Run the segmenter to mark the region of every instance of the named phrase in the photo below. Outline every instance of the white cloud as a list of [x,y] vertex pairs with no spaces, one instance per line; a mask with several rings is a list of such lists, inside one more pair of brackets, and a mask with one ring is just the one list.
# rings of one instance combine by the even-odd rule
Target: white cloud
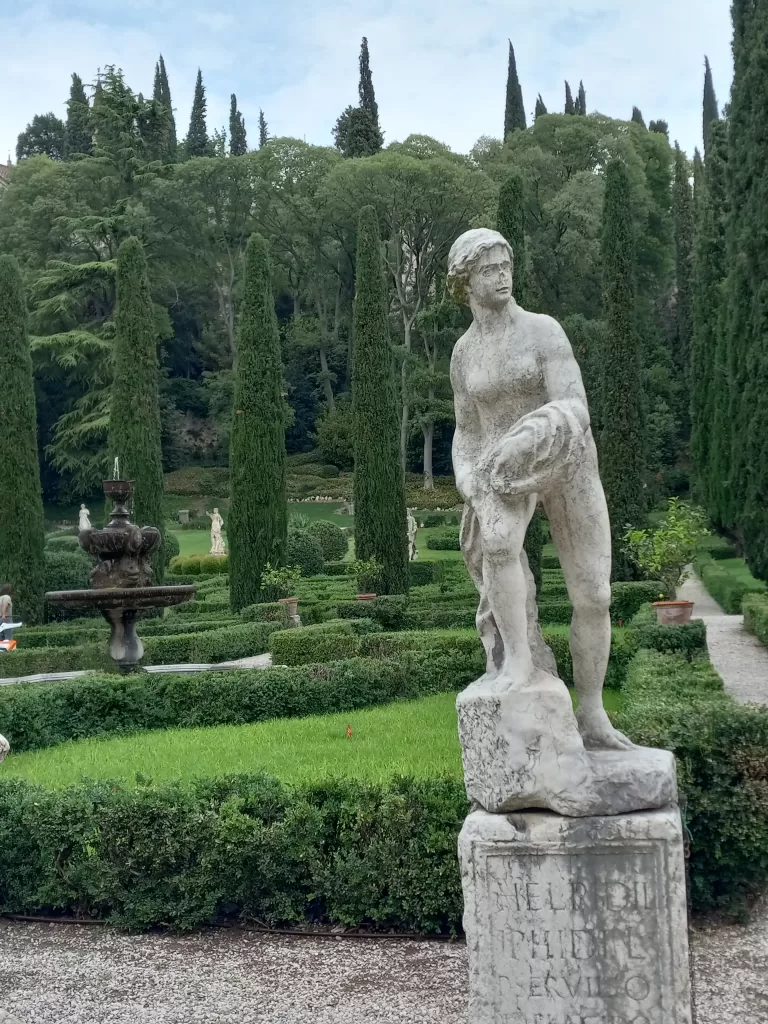
[[728,6],[720,0],[648,0],[642,5],[603,0],[591,10],[575,9],[565,0],[490,0],[470,5],[458,0],[342,0],[327,3],[291,0],[270,8],[243,2],[220,13],[196,0],[133,0],[129,4],[80,2],[79,16],[58,14],[60,3],[40,4],[16,16],[0,15],[5,102],[0,110],[0,162],[15,148],[16,137],[33,115],[51,110],[63,117],[72,70],[93,81],[97,67],[112,63],[122,67],[133,89],[149,91],[156,55],[162,50],[168,67],[180,136],[185,132],[197,66],[201,66],[208,91],[210,130],[227,122],[230,92],[236,92],[253,139],[258,109],[263,106],[271,131],[327,145],[336,115],[357,96],[357,54],[361,36],[367,34],[382,124],[389,142],[415,132],[430,134],[465,152],[481,134],[501,135],[508,35],[514,41],[527,111],[531,113],[539,90],[551,110],[562,110],[564,78],[586,84],[589,109],[627,118],[636,103],[647,118],[664,118],[689,154],[700,141],[703,54],[711,56],[721,103],[727,99],[731,70]]

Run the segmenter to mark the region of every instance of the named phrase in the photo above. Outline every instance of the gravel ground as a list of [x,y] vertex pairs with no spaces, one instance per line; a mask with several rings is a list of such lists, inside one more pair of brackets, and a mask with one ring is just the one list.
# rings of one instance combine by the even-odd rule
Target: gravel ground
[[727,615],[707,592],[698,577],[693,576],[679,589],[679,598],[695,602],[693,617],[703,619],[707,627],[707,641],[712,664],[723,679],[726,688],[738,701],[768,704],[768,649],[759,640],[744,629],[742,615]]
[[[182,938],[155,934],[129,936],[103,928],[0,922],[0,1005],[21,1024],[268,1024],[466,1024],[467,954],[462,944],[392,940],[383,941],[281,937],[239,932],[213,931]],[[748,926],[698,927],[694,946],[698,1024],[766,1024],[768,1017],[768,906],[763,905]]]

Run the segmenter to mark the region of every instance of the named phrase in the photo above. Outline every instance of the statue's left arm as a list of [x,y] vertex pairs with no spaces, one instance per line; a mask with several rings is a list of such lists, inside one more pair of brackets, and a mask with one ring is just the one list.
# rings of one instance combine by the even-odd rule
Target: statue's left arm
[[561,325],[551,318],[547,318],[546,377],[547,391],[549,400],[548,405],[557,405],[576,419],[582,432],[586,432],[590,425],[590,419],[586,395],[580,370],[569,341]]

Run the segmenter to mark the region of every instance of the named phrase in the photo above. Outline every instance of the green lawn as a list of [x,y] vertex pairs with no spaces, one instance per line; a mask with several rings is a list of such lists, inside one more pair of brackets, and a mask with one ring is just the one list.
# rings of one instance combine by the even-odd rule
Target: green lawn
[[[461,779],[461,761],[453,692],[411,702],[399,702],[381,707],[337,715],[296,719],[278,719],[252,725],[147,732],[127,737],[82,740],[41,751],[10,755],[3,766],[3,778],[16,777],[57,789],[80,781],[84,778],[135,780],[136,772],[157,781],[178,780],[240,772],[266,771],[290,783],[300,783],[332,777],[351,777],[378,783],[400,773],[422,778],[446,775]],[[621,697],[613,691],[605,691],[606,708],[615,710]],[[347,725],[352,728],[352,738],[347,738]]]

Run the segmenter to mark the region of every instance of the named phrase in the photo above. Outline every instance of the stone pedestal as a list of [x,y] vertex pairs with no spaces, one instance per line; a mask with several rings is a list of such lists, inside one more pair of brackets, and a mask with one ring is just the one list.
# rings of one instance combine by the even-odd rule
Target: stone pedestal
[[476,811],[467,817],[459,841],[465,909],[464,921],[470,958],[470,1024],[691,1024],[686,895],[682,831],[677,807],[608,817],[566,818],[550,812],[532,811],[505,815]]

